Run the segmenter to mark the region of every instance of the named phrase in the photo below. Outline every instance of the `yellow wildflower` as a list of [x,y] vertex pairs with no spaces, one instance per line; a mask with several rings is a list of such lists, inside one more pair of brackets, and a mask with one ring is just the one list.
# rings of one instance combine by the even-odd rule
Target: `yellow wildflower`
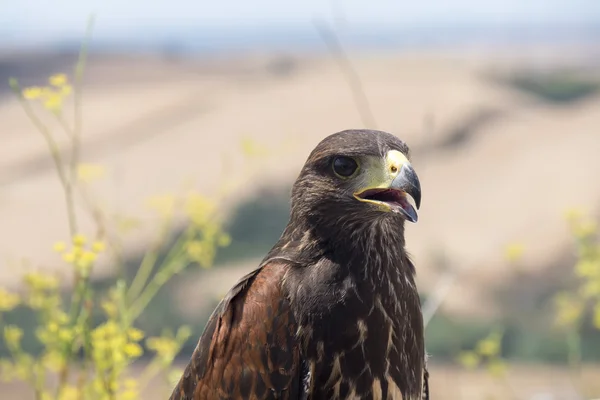
[[0,378],[4,382],[10,382],[16,377],[14,364],[9,360],[7,359],[0,359]]
[[53,86],[60,87],[66,85],[67,81],[67,76],[64,74],[57,74],[50,76],[50,77],[48,81]]
[[83,251],[77,262],[77,266],[82,269],[88,269],[95,261],[97,257],[96,253],[89,251]]
[[517,243],[513,243],[509,245],[508,245],[505,250],[505,256],[508,261],[512,263],[518,261],[522,256],[524,252],[524,246],[521,244]]
[[44,367],[54,372],[58,372],[64,364],[65,360],[61,353],[57,351],[50,351],[42,356],[42,362]]
[[580,293],[586,298],[592,298],[599,297],[600,299],[600,280],[590,280],[586,282],[585,282],[581,288],[580,289]]
[[499,338],[495,337],[490,337],[480,341],[477,345],[477,352],[483,356],[492,357],[498,355],[500,348],[500,342]]
[[219,247],[226,247],[230,245],[231,241],[231,237],[227,234],[224,233],[219,236],[217,243]]
[[105,175],[106,171],[104,166],[97,164],[87,163],[83,163],[78,165],[77,170],[77,175],[79,180],[83,182],[88,183],[95,180],[103,178]]
[[249,138],[244,138],[241,142],[241,146],[243,154],[248,157],[259,157],[267,155],[269,151],[266,147],[261,145],[253,139]]
[[583,278],[587,277],[588,278],[600,277],[600,260],[595,260],[583,259],[578,262],[575,267],[576,275]]
[[559,327],[569,327],[577,324],[581,317],[584,309],[584,305],[582,301],[573,297],[571,294],[562,292],[556,295],[555,300],[557,311],[555,322]]
[[75,254],[72,252],[68,252],[70,253],[64,253],[62,256],[63,260],[68,263],[73,263],[75,260]]
[[12,348],[17,348],[20,346],[20,342],[23,335],[23,331],[18,327],[14,325],[7,325],[4,329],[4,338],[7,345]]
[[72,87],[69,85],[65,85],[61,87],[59,92],[62,97],[65,97],[71,94],[72,90]]
[[565,218],[570,222],[575,222],[582,218],[583,215],[583,211],[579,208],[574,208],[567,210],[565,213]]
[[495,360],[490,360],[490,361],[487,365],[487,369],[492,376],[496,377],[500,377],[504,375],[506,371],[506,364],[502,360],[494,359]]
[[475,352],[471,351],[464,351],[459,354],[458,358],[458,362],[464,367],[468,369],[472,369],[478,366],[480,361],[479,357]]
[[575,227],[575,235],[581,238],[587,238],[595,234],[597,230],[597,225],[595,222],[591,221],[584,221],[580,223]]
[[144,336],[144,332],[138,329],[134,328],[129,328],[127,332],[129,339],[136,342],[141,340]]
[[188,215],[194,224],[198,226],[202,226],[206,224],[213,216],[216,208],[216,204],[211,200],[204,196],[194,193],[189,196],[186,202],[185,208]]
[[56,277],[44,274],[37,272],[39,273],[30,273],[26,274],[24,279],[26,284],[33,290],[47,290],[54,289],[58,287],[58,281]]
[[44,101],[44,107],[49,110],[55,113],[61,112],[60,111],[62,107],[62,102],[63,100],[59,93],[52,92],[48,92]]
[[64,242],[60,241],[58,242],[56,242],[53,246],[53,250],[58,253],[64,252],[66,249],[66,245]]
[[43,89],[39,87],[27,87],[29,88],[25,88],[22,92],[23,97],[28,100],[33,100],[38,99],[42,97],[43,91]]
[[148,348],[152,350],[160,357],[164,359],[170,359],[176,355],[177,350],[178,346],[174,339],[165,337],[152,337],[147,339],[146,343]]
[[594,308],[593,319],[594,326],[598,329],[600,329],[600,302],[598,302],[595,306]]
[[115,317],[118,311],[116,306],[113,301],[105,300],[101,302],[101,306],[104,311],[108,317]]
[[104,251],[105,250],[105,246],[104,242],[100,241],[95,241],[92,245],[91,250],[96,253],[100,253]]
[[52,321],[50,323],[49,321],[47,328],[49,332],[54,333],[58,332],[59,328],[59,326],[56,322]]
[[63,328],[58,333],[58,337],[64,342],[71,342],[74,338],[75,337],[74,333],[71,329]]
[[59,400],[77,400],[83,397],[81,395],[79,392],[79,389],[75,387],[70,385],[67,385],[63,387],[59,397]]
[[78,247],[80,247],[84,246],[87,240],[87,238],[82,234],[76,234],[72,239],[74,245]]
[[136,343],[128,343],[124,346],[123,350],[126,355],[131,358],[136,358],[142,355],[143,351],[140,345]]
[[2,288],[0,288],[0,312],[11,311],[20,303],[20,299],[18,295],[9,292]]
[[202,242],[195,240],[187,243],[187,252],[190,257],[194,260],[197,260],[201,258],[203,254],[203,247],[204,247]]

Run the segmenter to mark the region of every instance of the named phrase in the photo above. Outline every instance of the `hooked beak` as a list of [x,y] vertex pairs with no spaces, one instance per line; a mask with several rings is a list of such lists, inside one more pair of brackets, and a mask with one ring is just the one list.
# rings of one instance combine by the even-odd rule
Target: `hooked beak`
[[395,157],[388,157],[385,168],[384,182],[376,183],[368,188],[354,194],[355,198],[361,201],[375,204],[385,211],[399,213],[407,220],[414,223],[418,220],[417,210],[419,209],[421,201],[421,189],[420,182],[416,173],[408,161],[405,156],[400,157],[396,155]]

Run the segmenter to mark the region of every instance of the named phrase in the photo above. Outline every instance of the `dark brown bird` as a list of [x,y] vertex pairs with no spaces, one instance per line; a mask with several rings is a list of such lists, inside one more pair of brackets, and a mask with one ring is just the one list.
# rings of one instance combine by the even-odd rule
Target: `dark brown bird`
[[312,151],[292,189],[290,220],[281,237],[256,270],[243,277],[231,290],[213,312],[184,373],[171,395],[171,399],[311,399],[399,399],[410,400],[428,398],[424,330],[419,297],[414,278],[415,268],[405,250],[404,221],[416,222],[421,198],[420,183],[409,161],[409,149],[402,141],[389,133],[369,130],[346,130],[327,137]]

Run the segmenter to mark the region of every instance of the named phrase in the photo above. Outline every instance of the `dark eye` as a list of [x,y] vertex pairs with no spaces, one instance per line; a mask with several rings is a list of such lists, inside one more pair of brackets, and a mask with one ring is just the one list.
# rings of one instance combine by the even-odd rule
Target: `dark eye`
[[358,167],[357,163],[353,158],[340,156],[335,158],[333,162],[333,169],[335,173],[339,176],[344,177],[349,177],[355,173]]

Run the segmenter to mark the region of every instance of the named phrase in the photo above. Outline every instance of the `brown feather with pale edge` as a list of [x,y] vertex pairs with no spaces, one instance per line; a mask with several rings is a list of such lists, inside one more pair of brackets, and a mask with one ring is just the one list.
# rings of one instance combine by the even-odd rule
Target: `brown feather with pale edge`
[[207,327],[179,383],[173,392],[171,399],[189,400],[216,399],[294,399],[300,393],[299,380],[299,348],[295,338],[297,326],[287,300],[281,293],[281,282],[287,266],[272,263],[254,271],[242,279],[219,305],[209,320]]

